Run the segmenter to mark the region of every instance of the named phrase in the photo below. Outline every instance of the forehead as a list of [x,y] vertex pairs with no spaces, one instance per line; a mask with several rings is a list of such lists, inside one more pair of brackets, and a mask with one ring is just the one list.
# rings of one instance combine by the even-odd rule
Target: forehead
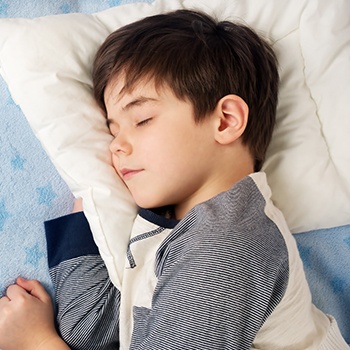
[[130,84],[122,77],[111,79],[111,81],[107,84],[104,94],[104,100],[107,111],[112,108],[116,108],[124,111],[124,107],[133,101],[139,101],[144,102],[144,100],[151,101],[171,101],[175,102],[175,100],[188,102],[186,98],[179,98],[168,84],[164,82],[157,83],[154,78],[144,77]]
[[155,95],[160,95],[162,89],[157,88],[153,80],[140,79],[140,81],[136,82],[131,86],[126,83],[124,78],[120,78],[118,79],[112,79],[107,85],[104,94],[104,98],[106,106],[113,104],[113,105],[118,104],[129,97],[134,96],[145,96],[150,94],[154,96]]

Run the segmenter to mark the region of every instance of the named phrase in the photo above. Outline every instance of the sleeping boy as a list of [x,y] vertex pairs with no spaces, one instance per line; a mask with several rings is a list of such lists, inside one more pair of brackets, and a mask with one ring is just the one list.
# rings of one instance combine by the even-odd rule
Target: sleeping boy
[[278,70],[275,56],[268,43],[247,26],[226,21],[219,22],[203,13],[186,10],[152,16],[120,28],[109,36],[97,52],[93,72],[94,97],[105,114],[110,130],[114,138],[110,146],[114,168],[126,185],[140,209],[134,225],[125,259],[125,269],[121,291],[112,284],[83,213],[75,213],[46,223],[50,272],[56,291],[57,321],[58,331],[55,330],[53,312],[49,296],[37,281],[17,280],[17,284],[8,288],[7,296],[0,300],[0,346],[3,350],[18,349],[208,349],[212,350],[285,349],[348,349],[333,317],[324,314],[313,305],[296,244],[280,211],[273,205],[265,174],[261,170],[275,123],[278,88]]

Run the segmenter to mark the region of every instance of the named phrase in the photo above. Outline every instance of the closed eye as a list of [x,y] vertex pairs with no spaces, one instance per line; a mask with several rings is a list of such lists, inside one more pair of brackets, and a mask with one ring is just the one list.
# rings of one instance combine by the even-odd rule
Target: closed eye
[[149,118],[145,119],[137,123],[136,126],[138,127],[147,125],[152,119],[153,118]]

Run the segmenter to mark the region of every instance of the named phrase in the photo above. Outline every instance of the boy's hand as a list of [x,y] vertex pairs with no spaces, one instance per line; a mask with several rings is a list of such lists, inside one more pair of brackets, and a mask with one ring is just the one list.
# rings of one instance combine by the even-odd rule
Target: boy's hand
[[51,349],[68,349],[56,332],[54,324],[54,316],[52,304],[50,297],[41,284],[37,281],[18,278],[15,285],[10,286],[7,290],[6,295],[0,299],[0,349],[7,350],[13,350],[24,349],[28,350]]

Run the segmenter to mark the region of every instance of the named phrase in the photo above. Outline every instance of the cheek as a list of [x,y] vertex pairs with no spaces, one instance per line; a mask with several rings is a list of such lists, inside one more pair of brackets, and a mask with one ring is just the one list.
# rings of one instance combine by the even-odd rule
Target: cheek
[[117,172],[118,166],[118,157],[116,156],[112,153],[111,154],[111,161],[112,165]]

